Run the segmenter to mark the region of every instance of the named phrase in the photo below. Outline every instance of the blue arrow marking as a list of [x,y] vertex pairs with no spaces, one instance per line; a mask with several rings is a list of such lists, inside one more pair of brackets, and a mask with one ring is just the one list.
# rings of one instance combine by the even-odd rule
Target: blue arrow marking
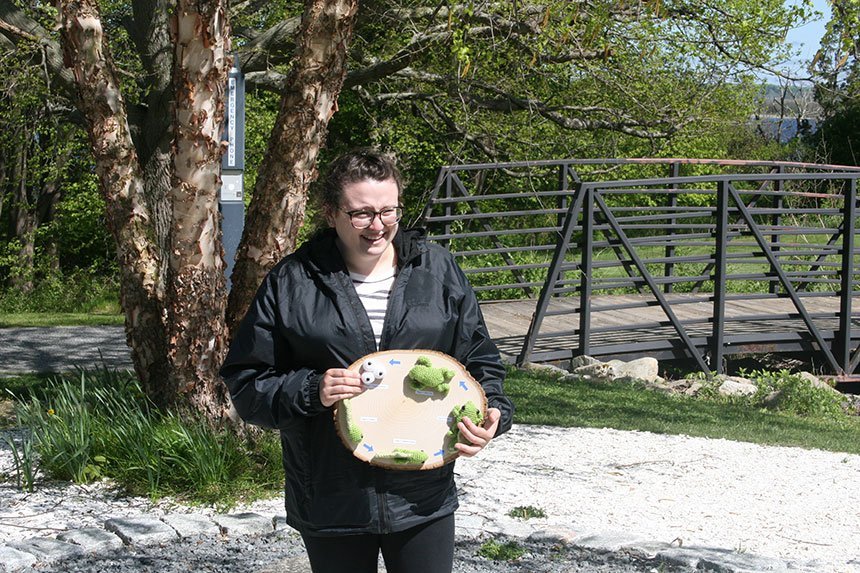
[[374,450],[374,449],[371,445],[367,444],[363,444],[364,448],[369,452],[375,451]]
[[397,365],[401,364],[401,362],[397,360],[393,359],[390,359],[389,364],[392,365]]
[[444,454],[444,449],[440,449],[439,451],[435,452],[434,456],[443,456]]
[[461,380],[459,383],[461,388],[464,390],[468,390],[468,386],[467,386],[466,382]]

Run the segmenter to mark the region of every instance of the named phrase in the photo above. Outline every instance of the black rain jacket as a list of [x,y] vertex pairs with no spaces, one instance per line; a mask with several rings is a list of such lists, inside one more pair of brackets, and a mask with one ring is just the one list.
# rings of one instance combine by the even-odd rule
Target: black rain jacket
[[390,297],[379,349],[368,318],[356,292],[335,242],[336,234],[332,228],[320,233],[274,267],[260,287],[232,343],[221,372],[239,415],[249,423],[280,430],[284,463],[287,523],[310,536],[397,532],[452,513],[458,507],[452,464],[424,471],[389,470],[373,466],[354,457],[337,436],[331,408],[324,408],[318,395],[322,374],[331,367],[346,367],[366,354],[385,349],[430,349],[447,353],[462,363],[485,390],[489,405],[502,411],[497,436],[511,428],[513,405],[503,393],[504,371],[497,348],[488,335],[474,292],[450,253],[438,245],[426,242],[421,229],[400,230],[394,238],[399,270]]

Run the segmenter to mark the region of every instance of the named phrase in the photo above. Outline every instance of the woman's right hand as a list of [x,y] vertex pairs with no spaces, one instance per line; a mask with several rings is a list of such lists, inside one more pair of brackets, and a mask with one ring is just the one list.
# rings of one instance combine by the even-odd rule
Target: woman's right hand
[[339,400],[352,398],[363,393],[365,389],[358,373],[351,370],[339,368],[332,368],[325,372],[321,381],[319,389],[319,394],[323,406],[329,407]]

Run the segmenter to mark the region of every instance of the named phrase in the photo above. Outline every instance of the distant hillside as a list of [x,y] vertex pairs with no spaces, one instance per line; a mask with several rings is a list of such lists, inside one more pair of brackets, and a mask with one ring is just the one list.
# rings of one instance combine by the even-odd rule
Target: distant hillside
[[772,84],[766,84],[762,92],[758,115],[773,117],[820,119],[821,109],[814,97],[814,92],[811,86],[805,86],[795,85],[784,87]]

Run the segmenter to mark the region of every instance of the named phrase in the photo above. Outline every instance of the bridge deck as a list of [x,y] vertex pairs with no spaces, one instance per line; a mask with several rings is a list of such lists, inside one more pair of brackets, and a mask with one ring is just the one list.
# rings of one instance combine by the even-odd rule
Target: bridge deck
[[[676,330],[668,323],[666,315],[659,306],[647,306],[651,297],[635,295],[593,297],[592,303],[590,347],[586,353],[595,357],[628,359],[647,355],[662,359],[687,357],[684,346]],[[727,354],[750,352],[782,352],[815,350],[816,346],[802,318],[789,299],[727,301],[724,334]],[[532,361],[557,360],[580,354],[578,300],[571,298],[552,299],[533,352]],[[536,304],[534,299],[482,303],[482,308],[489,331],[503,354],[515,357],[520,353]],[[702,296],[674,294],[666,296],[673,304],[673,310],[698,348],[706,349],[712,334],[713,305]],[[803,299],[806,309],[824,339],[832,343],[839,328],[839,300],[833,296]],[[626,304],[631,308],[600,311],[601,306],[617,306]],[[860,298],[853,298],[853,308],[860,309]],[[851,321],[854,326],[860,326],[860,314]],[[851,339],[860,338],[860,327],[857,331]],[[851,346],[858,346],[855,339]]]

